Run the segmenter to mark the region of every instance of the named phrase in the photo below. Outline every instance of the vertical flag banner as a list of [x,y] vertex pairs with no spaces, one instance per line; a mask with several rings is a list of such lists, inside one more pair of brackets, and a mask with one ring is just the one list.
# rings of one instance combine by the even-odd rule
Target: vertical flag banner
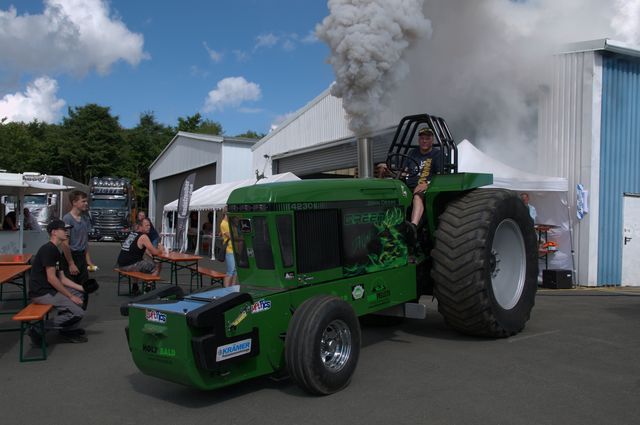
[[191,173],[184,180],[179,193],[177,211],[178,215],[177,220],[177,231],[176,236],[178,249],[182,252],[186,252],[187,242],[187,235],[189,215],[189,206],[190,202],[196,175],[196,173]]

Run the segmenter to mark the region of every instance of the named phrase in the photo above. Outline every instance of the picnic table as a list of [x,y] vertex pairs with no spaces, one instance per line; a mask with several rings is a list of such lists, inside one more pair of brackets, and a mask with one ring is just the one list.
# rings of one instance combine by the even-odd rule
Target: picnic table
[[[9,284],[14,284],[22,289],[22,307],[26,306],[28,299],[27,295],[26,272],[30,270],[32,266],[25,264],[14,264],[12,265],[4,265],[0,266],[0,285]],[[13,310],[11,311],[0,311],[0,315],[14,314],[18,310]],[[0,332],[18,330],[20,329],[2,329]]]
[[170,283],[178,285],[177,270],[188,269],[190,272],[194,269],[198,270],[198,263],[202,258],[201,256],[190,254],[182,253],[174,251],[166,252],[163,251],[162,254],[156,255],[153,257],[158,261],[164,263],[169,263],[171,268],[170,273]]

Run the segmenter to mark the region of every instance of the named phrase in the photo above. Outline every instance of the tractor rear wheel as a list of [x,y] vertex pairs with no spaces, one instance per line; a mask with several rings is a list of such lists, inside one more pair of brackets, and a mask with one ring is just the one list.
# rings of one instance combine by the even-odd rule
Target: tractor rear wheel
[[506,190],[494,189],[476,189],[449,204],[444,213],[440,215],[432,252],[433,266],[431,274],[434,281],[434,293],[438,301],[438,309],[450,326],[465,334],[495,337],[508,337],[521,331],[528,320],[535,301],[538,272],[537,241],[532,221],[526,208],[517,195]]
[[357,365],[360,348],[361,335],[358,319],[352,307],[344,301],[334,296],[317,296],[304,301],[295,312],[289,324],[285,344],[285,358],[288,372],[295,382],[309,393],[321,395],[330,394],[340,390],[348,385]]

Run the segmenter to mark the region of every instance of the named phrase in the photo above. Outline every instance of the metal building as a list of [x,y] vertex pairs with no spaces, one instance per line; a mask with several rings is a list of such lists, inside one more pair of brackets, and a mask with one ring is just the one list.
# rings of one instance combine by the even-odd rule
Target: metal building
[[[348,127],[341,99],[331,95],[328,88],[254,146],[253,169],[268,175],[287,172],[291,172],[301,177],[322,177],[323,173],[336,173],[342,175],[353,175],[357,164],[357,154],[356,139]],[[373,163],[385,160],[389,144],[396,126],[401,116],[389,110],[381,117],[377,131],[370,135],[373,140]]]
[[253,175],[250,167],[252,159],[251,148],[257,140],[253,139],[178,132],[165,148],[150,166],[149,205],[149,215],[154,220],[154,224],[157,228],[161,228],[161,214],[156,214],[157,211],[161,212],[164,205],[178,198],[180,187],[185,177],[192,172],[196,171],[196,177],[194,189],[210,184],[223,183],[249,178]]
[[[640,166],[640,50],[636,47],[605,39],[573,44],[569,51],[554,58],[551,82],[545,89],[539,113],[539,135],[538,150],[542,174],[568,177],[570,184],[570,208],[575,219],[573,236],[578,283],[592,286],[599,285],[640,284],[640,220]],[[577,184],[582,185],[588,195],[584,200],[589,212],[577,211]]]

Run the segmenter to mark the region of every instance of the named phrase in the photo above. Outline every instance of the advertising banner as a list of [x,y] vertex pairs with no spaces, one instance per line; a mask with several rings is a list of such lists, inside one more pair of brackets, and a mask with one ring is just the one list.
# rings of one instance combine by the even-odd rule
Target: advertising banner
[[189,214],[189,207],[196,175],[196,173],[190,173],[185,179],[181,187],[178,199],[177,216],[177,230],[176,237],[177,247],[180,252],[185,252],[187,247],[187,237]]

